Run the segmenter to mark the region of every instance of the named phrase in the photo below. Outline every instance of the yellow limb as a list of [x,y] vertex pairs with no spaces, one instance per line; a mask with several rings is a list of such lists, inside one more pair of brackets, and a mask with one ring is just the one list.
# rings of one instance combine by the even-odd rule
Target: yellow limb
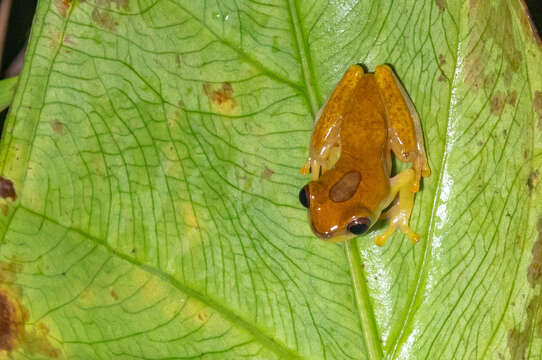
[[417,180],[417,174],[411,167],[401,172],[390,180],[391,190],[391,198],[398,196],[398,201],[382,216],[391,219],[388,227],[384,233],[375,238],[375,244],[379,246],[383,246],[388,238],[398,229],[408,236],[413,243],[416,243],[422,238],[409,227],[409,221],[414,203],[414,197],[415,193],[410,190]]

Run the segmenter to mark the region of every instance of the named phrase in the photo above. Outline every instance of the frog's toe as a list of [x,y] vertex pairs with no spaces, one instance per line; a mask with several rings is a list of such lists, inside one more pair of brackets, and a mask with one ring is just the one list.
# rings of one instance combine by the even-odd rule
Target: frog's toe
[[420,184],[419,180],[417,180],[413,182],[410,187],[409,190],[411,193],[415,193],[419,191]]
[[313,180],[315,181],[319,179],[321,170],[322,167],[320,162],[316,160],[312,160],[310,168],[311,170]]
[[300,172],[302,175],[308,175],[310,171],[310,164],[308,160],[304,165],[305,166],[301,167]]
[[421,175],[424,177],[429,177],[431,173],[431,172],[430,168],[426,165],[426,167],[422,169],[422,171]]
[[378,236],[374,239],[374,243],[378,246],[384,246],[386,242],[387,239],[395,232],[396,228],[395,224],[391,223],[390,224],[384,233]]
[[414,232],[409,229],[409,230],[406,234],[410,239],[413,244],[415,244],[419,241],[421,240],[421,236],[418,234]]
[[384,246],[386,242],[387,238],[387,236],[381,235],[377,237],[374,240],[375,245],[379,246],[380,247]]

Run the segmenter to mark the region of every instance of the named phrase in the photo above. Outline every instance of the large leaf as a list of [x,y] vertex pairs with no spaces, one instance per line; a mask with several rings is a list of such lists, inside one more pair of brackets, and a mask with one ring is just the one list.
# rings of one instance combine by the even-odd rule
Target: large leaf
[[[539,171],[542,161],[542,55],[520,0],[476,1],[240,0],[42,0],[39,5],[23,71],[1,143],[0,209],[0,358],[203,359],[278,358],[334,359],[451,359],[542,358],[542,237]],[[415,246],[398,233],[381,249],[371,241],[383,228],[347,244],[327,244],[313,237],[296,193],[307,180],[297,172],[307,154],[313,116],[349,64],[362,62],[370,69],[381,63],[392,63],[418,109],[422,120],[432,173],[417,196],[411,224],[424,238]]]

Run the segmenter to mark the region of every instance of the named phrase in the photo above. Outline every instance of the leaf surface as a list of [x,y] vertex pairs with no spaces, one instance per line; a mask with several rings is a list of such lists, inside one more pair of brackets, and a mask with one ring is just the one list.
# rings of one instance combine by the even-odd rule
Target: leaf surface
[[[520,1],[309,1],[61,0],[42,0],[39,4],[25,63],[2,137],[0,149],[0,309],[9,309],[1,319],[0,357],[26,358],[183,359],[438,359],[541,358],[542,214],[539,180],[542,161],[542,54]],[[306,155],[314,116],[349,64],[363,63],[371,70],[380,63],[392,64],[420,113],[432,173],[417,196],[411,225],[424,239],[414,246],[401,234],[395,234],[382,249],[372,243],[382,227],[347,244],[327,244],[313,237],[296,194],[308,179],[298,174]]]
[[17,75],[16,77],[7,78],[0,81],[0,112],[10,106],[17,87],[18,79]]

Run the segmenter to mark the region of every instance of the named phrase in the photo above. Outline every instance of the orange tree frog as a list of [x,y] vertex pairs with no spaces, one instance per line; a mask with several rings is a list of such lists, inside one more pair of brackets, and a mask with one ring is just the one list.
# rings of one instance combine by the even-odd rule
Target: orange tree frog
[[[365,74],[361,65],[351,65],[316,117],[316,122],[311,139],[308,160],[301,170],[302,174],[312,173],[312,181],[302,188],[299,194],[300,201],[309,211],[310,224],[315,234],[321,238],[336,241],[341,241],[366,232],[380,218],[390,219],[388,229],[374,240],[378,246],[384,245],[387,238],[398,229],[404,232],[415,244],[421,237],[409,228],[409,220],[414,202],[414,194],[418,191],[420,178],[430,176],[430,171],[425,152],[421,127],[418,115],[406,92],[388,65],[379,65],[373,74]],[[409,162],[412,166],[391,178],[391,151],[403,162]],[[392,204],[385,214],[381,213]]]

